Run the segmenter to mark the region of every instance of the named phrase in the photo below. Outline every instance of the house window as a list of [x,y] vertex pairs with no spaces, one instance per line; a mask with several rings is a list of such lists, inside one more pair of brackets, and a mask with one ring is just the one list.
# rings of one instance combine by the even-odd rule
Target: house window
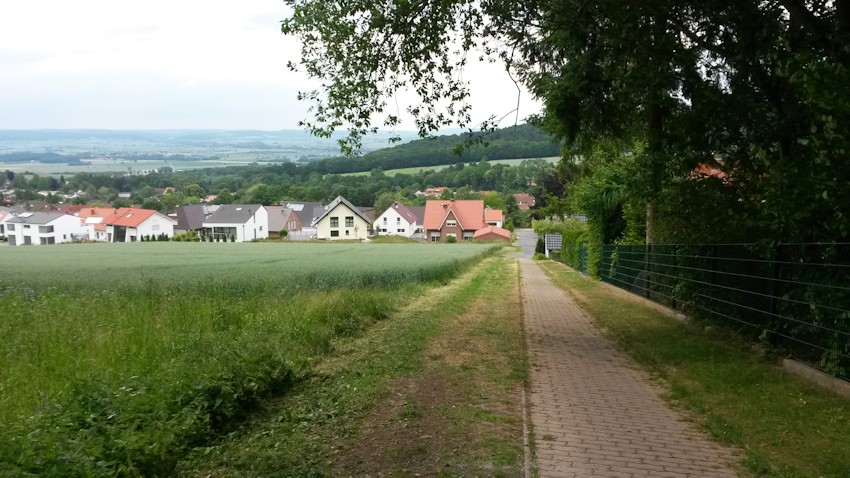
[[406,231],[402,228],[398,228],[397,231],[399,233],[403,233]]
[[397,225],[400,224],[401,220],[401,218],[399,217],[397,217]]
[[330,227],[335,228],[339,227],[339,218],[337,217],[331,217],[330,220]]
[[339,237],[339,231],[337,230],[332,230],[334,231],[330,231],[330,236],[333,237]]
[[434,232],[431,232],[430,234],[430,238],[431,242],[439,242],[441,237],[440,232],[438,231]]
[[345,233],[346,236],[349,236],[349,230],[346,230]]
[[463,240],[473,239],[472,238],[474,233],[471,231],[464,231],[463,234]]
[[261,224],[259,227],[259,231],[262,231],[263,230],[263,226]]
[[23,227],[25,228],[23,229],[30,229],[30,225],[25,224]]
[[15,231],[15,225],[10,223],[11,224],[7,224],[7,227],[8,231]]
[[40,226],[39,229],[39,233],[53,233],[54,231],[54,226],[50,225],[51,226]]
[[352,216],[347,216],[349,217],[345,217],[345,226],[348,227],[353,227],[354,225],[354,217]]
[[445,226],[448,227],[456,227],[457,225],[457,221],[455,220],[446,220]]
[[387,217],[383,217],[383,223],[386,224],[387,222]]

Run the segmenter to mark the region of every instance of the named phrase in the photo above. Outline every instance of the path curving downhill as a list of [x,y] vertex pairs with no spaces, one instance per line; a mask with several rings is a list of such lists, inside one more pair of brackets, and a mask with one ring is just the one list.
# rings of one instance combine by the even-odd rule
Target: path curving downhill
[[537,469],[540,477],[734,477],[734,454],[707,439],[692,423],[687,422],[664,402],[659,388],[592,325],[590,318],[562,291],[554,286],[538,265],[528,258],[519,258],[521,268],[524,323],[530,367],[529,415],[533,430]]

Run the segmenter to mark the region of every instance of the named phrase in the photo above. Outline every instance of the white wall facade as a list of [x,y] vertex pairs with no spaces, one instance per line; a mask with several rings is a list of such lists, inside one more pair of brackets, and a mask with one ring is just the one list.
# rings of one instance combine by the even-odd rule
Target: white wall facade
[[[6,222],[5,227],[9,245],[26,245],[30,244],[35,245],[69,243],[84,236],[85,232],[77,217],[69,215],[62,215],[45,224],[30,224],[14,223]],[[9,226],[12,226],[12,231]]]
[[411,224],[405,218],[400,215],[398,211],[391,206],[374,221],[373,225],[373,229],[376,235],[382,236],[391,235],[410,237],[416,232],[417,228],[416,223]]
[[155,213],[144,221],[135,229],[140,236],[158,236],[163,233],[170,238],[174,236],[174,226],[176,225],[176,221],[160,213]]
[[235,242],[244,242],[256,239],[264,239],[268,238],[268,210],[261,206],[255,214],[250,217],[245,223],[210,223],[204,222],[203,227],[207,230],[207,234],[211,233],[215,236],[226,237],[226,234],[218,231],[231,231],[235,232]]
[[348,206],[343,203],[339,203],[320,220],[316,225],[316,235],[317,239],[333,240],[365,240],[368,236],[369,224],[357,213],[351,210]]

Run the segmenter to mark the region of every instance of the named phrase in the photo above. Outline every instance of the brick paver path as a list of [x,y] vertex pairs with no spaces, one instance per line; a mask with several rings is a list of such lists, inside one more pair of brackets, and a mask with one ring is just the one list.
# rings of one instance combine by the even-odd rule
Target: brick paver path
[[709,441],[696,428],[670,409],[660,397],[661,391],[627,358],[596,330],[589,319],[567,295],[553,285],[537,264],[526,258],[521,258],[524,322],[531,369],[529,402],[536,452],[536,464],[540,477],[595,476],[618,477],[650,476],[655,477],[736,477],[730,465],[736,459],[732,453]]

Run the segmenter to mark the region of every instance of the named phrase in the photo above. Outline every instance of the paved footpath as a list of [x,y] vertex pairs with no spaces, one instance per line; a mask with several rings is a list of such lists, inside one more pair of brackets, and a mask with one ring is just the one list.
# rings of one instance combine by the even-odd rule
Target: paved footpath
[[661,390],[591,325],[591,321],[565,293],[554,286],[536,263],[527,258],[521,258],[524,324],[531,368],[529,403],[536,450],[536,465],[540,477],[578,477],[595,476],[618,477],[736,477],[730,465],[736,459],[732,453],[711,442],[692,424],[670,409],[660,396]]

